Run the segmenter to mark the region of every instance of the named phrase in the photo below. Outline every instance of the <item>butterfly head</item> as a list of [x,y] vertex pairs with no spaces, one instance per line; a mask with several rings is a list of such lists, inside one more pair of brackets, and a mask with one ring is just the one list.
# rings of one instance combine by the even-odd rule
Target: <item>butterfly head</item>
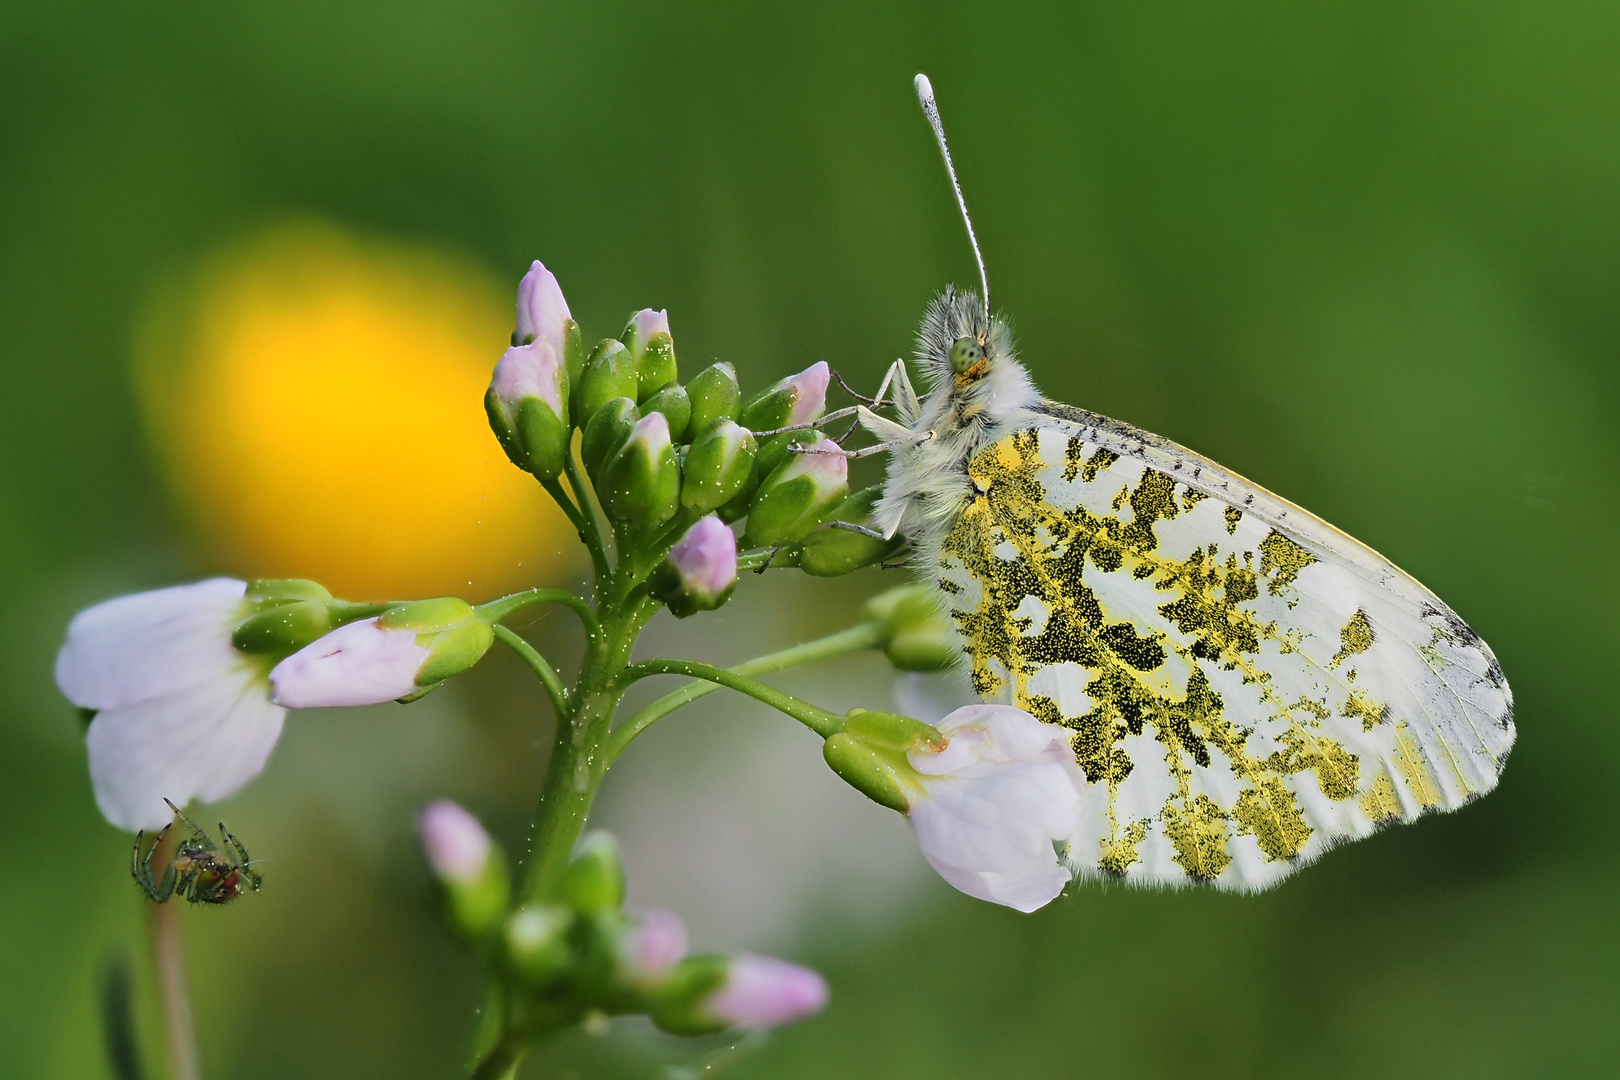
[[1011,330],[1003,318],[987,318],[981,299],[971,290],[959,292],[951,285],[928,308],[918,333],[918,359],[934,390],[946,390],[954,394],[968,393],[977,385],[991,379],[999,370],[1015,363]]

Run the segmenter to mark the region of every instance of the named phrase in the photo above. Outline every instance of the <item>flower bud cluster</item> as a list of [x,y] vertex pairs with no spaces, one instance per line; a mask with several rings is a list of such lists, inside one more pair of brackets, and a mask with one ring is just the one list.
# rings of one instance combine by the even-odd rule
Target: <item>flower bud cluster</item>
[[718,528],[737,523],[743,547],[775,549],[780,564],[820,576],[835,576],[879,562],[895,553],[903,541],[875,536],[866,526],[880,492],[875,488],[849,496],[846,456],[813,425],[824,414],[831,371],[822,361],[745,400],[733,366],[717,362],[682,383],[667,311],[648,309],[633,313],[621,334],[585,349],[554,275],[537,261],[520,284],[515,342],[498,364],[486,400],[492,426],[513,462],[544,480],[554,480],[566,466],[574,430],[580,433],[578,457],[621,543],[648,554],[649,589],[679,615],[714,608],[729,597],[731,582],[717,579],[714,568],[735,564],[736,539],[728,556]]
[[688,954],[686,928],[675,914],[658,910],[631,917],[623,909],[627,882],[616,844],[606,833],[587,836],[555,886],[543,898],[515,903],[505,856],[472,815],[449,800],[439,800],[422,810],[417,827],[428,864],[441,889],[445,916],[453,931],[478,947],[505,989],[507,1015],[532,1034],[573,1024],[591,1014],[645,1014],[665,1032],[699,1034],[734,1027],[772,1027],[817,1013],[826,1003],[827,986],[817,973],[783,961],[748,955]]

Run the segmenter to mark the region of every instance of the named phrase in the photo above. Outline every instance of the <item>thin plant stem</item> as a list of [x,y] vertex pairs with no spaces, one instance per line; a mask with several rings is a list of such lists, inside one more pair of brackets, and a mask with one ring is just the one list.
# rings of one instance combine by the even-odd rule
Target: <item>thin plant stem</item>
[[493,628],[495,637],[515,652],[531,669],[544,685],[558,718],[565,721],[568,714],[568,693],[556,671],[544,657],[516,632],[503,625],[497,625]]
[[533,588],[497,599],[478,606],[477,610],[481,616],[494,623],[531,605],[548,602],[561,604],[570,608],[580,617],[588,635],[594,634],[598,627],[597,618],[587,602],[576,594],[560,589]]
[[[774,653],[760,656],[727,669],[734,674],[747,677],[768,674],[877,647],[883,643],[887,631],[878,623],[863,623],[840,632]],[[636,712],[614,730],[605,750],[609,763],[616,759],[640,733],[664,716],[699,698],[723,688],[719,683],[703,680],[696,680],[654,701]]]
[[843,717],[729,670],[696,661],[667,658],[656,658],[625,667],[616,684],[622,688],[639,679],[662,674],[678,674],[700,679],[746,694],[799,721],[823,737],[829,737],[842,729]]
[[[173,1080],[201,1080],[200,1058],[191,1008],[180,918],[180,905],[174,897],[171,902],[153,905],[151,920],[155,967],[159,984],[160,1000]],[[173,857],[178,841],[178,831],[171,830],[160,843],[157,864],[165,867]]]
[[564,475],[574,495],[578,500],[581,517],[580,532],[581,538],[590,550],[598,588],[602,587],[613,572],[602,539],[603,534],[589,487],[584,482],[575,463],[572,450],[564,456]]

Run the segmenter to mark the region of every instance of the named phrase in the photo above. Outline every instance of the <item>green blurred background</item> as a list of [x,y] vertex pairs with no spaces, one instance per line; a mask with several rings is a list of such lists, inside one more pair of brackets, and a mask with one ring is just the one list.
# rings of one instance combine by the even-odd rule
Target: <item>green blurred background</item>
[[[624,838],[637,900],[680,906],[701,946],[767,948],[823,969],[835,989],[827,1014],[713,1062],[742,1077],[1235,1076],[1614,1076],[1620,1047],[1616,848],[1620,737],[1614,693],[1620,481],[1620,8],[1611,3],[815,4],[475,3],[5,6],[0,16],[0,687],[0,1073],[26,1078],[106,1076],[96,1012],[101,974],[122,955],[144,972],[143,902],[123,863],[129,838],[102,822],[91,800],[78,719],[54,691],[49,666],[71,612],[104,596],[228,569],[174,507],[145,442],[129,372],[132,332],[160,281],[257,229],[311,216],[364,236],[436,248],[512,284],[535,256],[556,270],[588,336],[613,332],[631,308],[668,305],[687,372],[720,357],[755,387],[822,357],[861,382],[908,346],[931,291],[975,274],[909,80],[924,69],[938,90],[1001,307],[1016,317],[1022,355],[1048,395],[1160,431],[1290,496],[1383,551],[1443,595],[1495,648],[1516,692],[1520,741],[1497,792],[1474,806],[1344,848],[1260,897],[1086,887],[1028,918],[961,898],[927,873],[898,820],[838,789],[808,739],[735,702],[664,721],[609,780],[601,817]],[[476,971],[440,932],[408,832],[411,808],[442,792],[464,799],[513,847],[521,841],[549,723],[518,668],[500,655],[457,688],[413,706],[293,718],[268,771],[220,812],[266,863],[267,891],[222,911],[185,911],[207,1073],[216,1077],[452,1076],[476,991]],[[713,619],[656,628],[663,649],[721,660],[839,626],[883,580],[874,571],[824,588],[784,573]],[[620,1023],[606,1039],[572,1036],[531,1059],[524,1076],[694,1076],[720,1044],[682,1045]],[[835,706],[870,703],[888,676],[867,661],[783,682]],[[136,985],[143,1049],[157,1075],[162,1060],[144,984]],[[529,629],[559,656],[574,646],[560,618]]]

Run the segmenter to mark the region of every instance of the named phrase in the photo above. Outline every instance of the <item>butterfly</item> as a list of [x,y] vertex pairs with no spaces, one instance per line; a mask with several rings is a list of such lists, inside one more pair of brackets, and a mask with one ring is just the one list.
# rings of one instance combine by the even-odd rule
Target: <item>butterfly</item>
[[1262,889],[1339,843],[1432,811],[1452,810],[1494,788],[1515,737],[1511,692],[1492,650],[1442,600],[1378,553],[1294,504],[1172,441],[1101,415],[1044,399],[1015,355],[1010,327],[990,306],[988,282],[929,82],[919,74],[916,89],[939,144],[979,266],[983,294],[949,289],[930,305],[920,327],[917,357],[930,389],[919,399],[901,362],[892,367],[878,398],[891,390],[896,421],[861,408],[861,421],[893,454],[872,524],[885,535],[904,534],[960,635],[974,690],[1064,729],[1086,780],[1081,817],[1060,856],[1075,874],[1162,885],[1206,882],[1232,889]]

